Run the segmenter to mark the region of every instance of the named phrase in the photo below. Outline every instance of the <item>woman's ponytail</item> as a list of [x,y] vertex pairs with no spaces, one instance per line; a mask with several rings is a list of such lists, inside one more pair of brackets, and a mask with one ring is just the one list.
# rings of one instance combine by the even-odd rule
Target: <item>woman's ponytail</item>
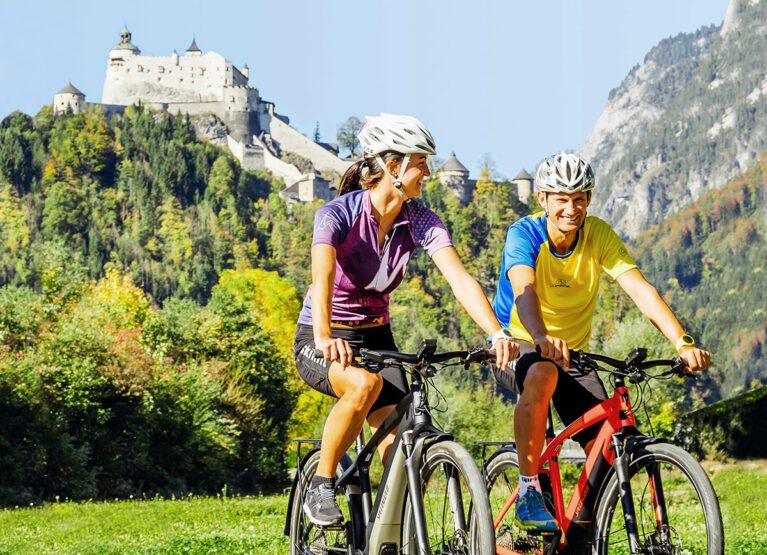
[[[371,157],[365,157],[351,165],[346,171],[342,177],[338,189],[337,196],[341,196],[347,193],[357,190],[366,189],[375,184],[383,177],[384,171],[376,160]],[[403,160],[404,156],[400,153],[393,151],[387,151],[379,155],[385,163],[393,160],[399,162]]]

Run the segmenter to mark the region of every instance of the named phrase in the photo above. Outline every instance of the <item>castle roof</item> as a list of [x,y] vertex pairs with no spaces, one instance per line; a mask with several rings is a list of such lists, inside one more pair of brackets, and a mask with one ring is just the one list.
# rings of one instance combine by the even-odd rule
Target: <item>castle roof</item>
[[73,94],[82,96],[86,96],[82,92],[72,85],[69,81],[68,84],[60,90],[57,94]]
[[199,48],[196,43],[196,38],[193,37],[193,40],[191,44],[187,49],[186,52],[202,52]]
[[129,41],[125,41],[121,40],[119,43],[113,46],[111,50],[121,49],[126,50],[130,50],[140,54],[140,49]]
[[469,170],[458,160],[454,151],[452,151],[450,156],[446,162],[439,170],[440,172],[447,171],[469,173]]
[[526,180],[533,181],[534,179],[523,167],[518,174],[512,181],[522,180]]

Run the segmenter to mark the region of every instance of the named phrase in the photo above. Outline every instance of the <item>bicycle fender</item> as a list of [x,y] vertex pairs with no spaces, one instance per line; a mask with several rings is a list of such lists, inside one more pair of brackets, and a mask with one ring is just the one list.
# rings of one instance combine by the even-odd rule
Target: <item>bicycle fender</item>
[[489,466],[492,461],[503,453],[509,452],[512,453],[517,453],[516,445],[508,445],[496,450],[483,462],[482,473],[483,477],[487,477],[487,470]]
[[420,435],[415,442],[412,455],[413,460],[420,461],[423,455],[424,448],[439,442],[452,440],[454,436],[445,432],[435,431]]

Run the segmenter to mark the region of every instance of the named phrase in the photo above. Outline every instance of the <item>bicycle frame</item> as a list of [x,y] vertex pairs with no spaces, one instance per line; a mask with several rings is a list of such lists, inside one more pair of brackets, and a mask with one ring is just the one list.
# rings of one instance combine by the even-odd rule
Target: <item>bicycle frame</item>
[[[424,447],[440,441],[451,440],[453,436],[433,427],[426,399],[422,377],[416,372],[408,395],[401,401],[364,447],[360,436],[357,442],[357,455],[354,461],[346,465],[336,483],[337,491],[346,491],[350,502],[350,517],[354,531],[354,538],[349,538],[355,548],[367,554],[400,553],[401,530],[405,495],[410,495],[420,552],[429,553],[428,541],[421,492],[420,465]],[[377,448],[385,437],[396,428],[397,432],[396,438],[384,467],[384,471],[374,503],[372,503],[372,490],[369,478],[369,469]],[[302,474],[299,461],[297,482]]]
[[[551,481],[555,516],[560,525],[564,544],[574,543],[587,537],[595,505],[608,472],[614,467],[620,479],[625,480],[628,472],[623,446],[625,438],[639,434],[631,407],[628,389],[619,377],[612,397],[593,407],[555,436],[550,426],[547,432],[546,446],[540,460],[539,472],[548,474]],[[571,499],[565,509],[558,457],[564,442],[580,431],[604,420],[587,458]],[[494,529],[498,527],[516,500],[519,492],[517,485],[494,520]],[[630,493],[621,497],[629,521],[634,518],[633,502]],[[636,527],[626,522],[632,547],[639,544]],[[498,554],[510,554],[515,552],[497,546]]]

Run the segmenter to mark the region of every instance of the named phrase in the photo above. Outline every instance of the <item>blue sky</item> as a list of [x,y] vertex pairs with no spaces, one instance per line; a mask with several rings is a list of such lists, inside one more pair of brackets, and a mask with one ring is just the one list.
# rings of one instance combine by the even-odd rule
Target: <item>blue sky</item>
[[386,2],[334,1],[206,1],[54,2],[0,0],[0,119],[17,108],[34,115],[69,80],[87,95],[87,100],[100,101],[108,51],[116,42],[125,23],[144,54],[165,55],[186,49],[194,34],[202,51],[216,50],[237,65],[249,64],[251,84],[301,131],[311,135],[318,120],[323,140],[334,141],[337,128],[349,115],[363,116],[383,111],[416,115],[431,128],[443,159],[453,150],[475,176],[483,154],[490,153],[502,174],[512,178],[522,166],[531,171],[541,158],[557,150],[578,148],[593,126],[610,92],[660,39],[724,20],[727,0],[560,0],[516,1],[390,0]]

